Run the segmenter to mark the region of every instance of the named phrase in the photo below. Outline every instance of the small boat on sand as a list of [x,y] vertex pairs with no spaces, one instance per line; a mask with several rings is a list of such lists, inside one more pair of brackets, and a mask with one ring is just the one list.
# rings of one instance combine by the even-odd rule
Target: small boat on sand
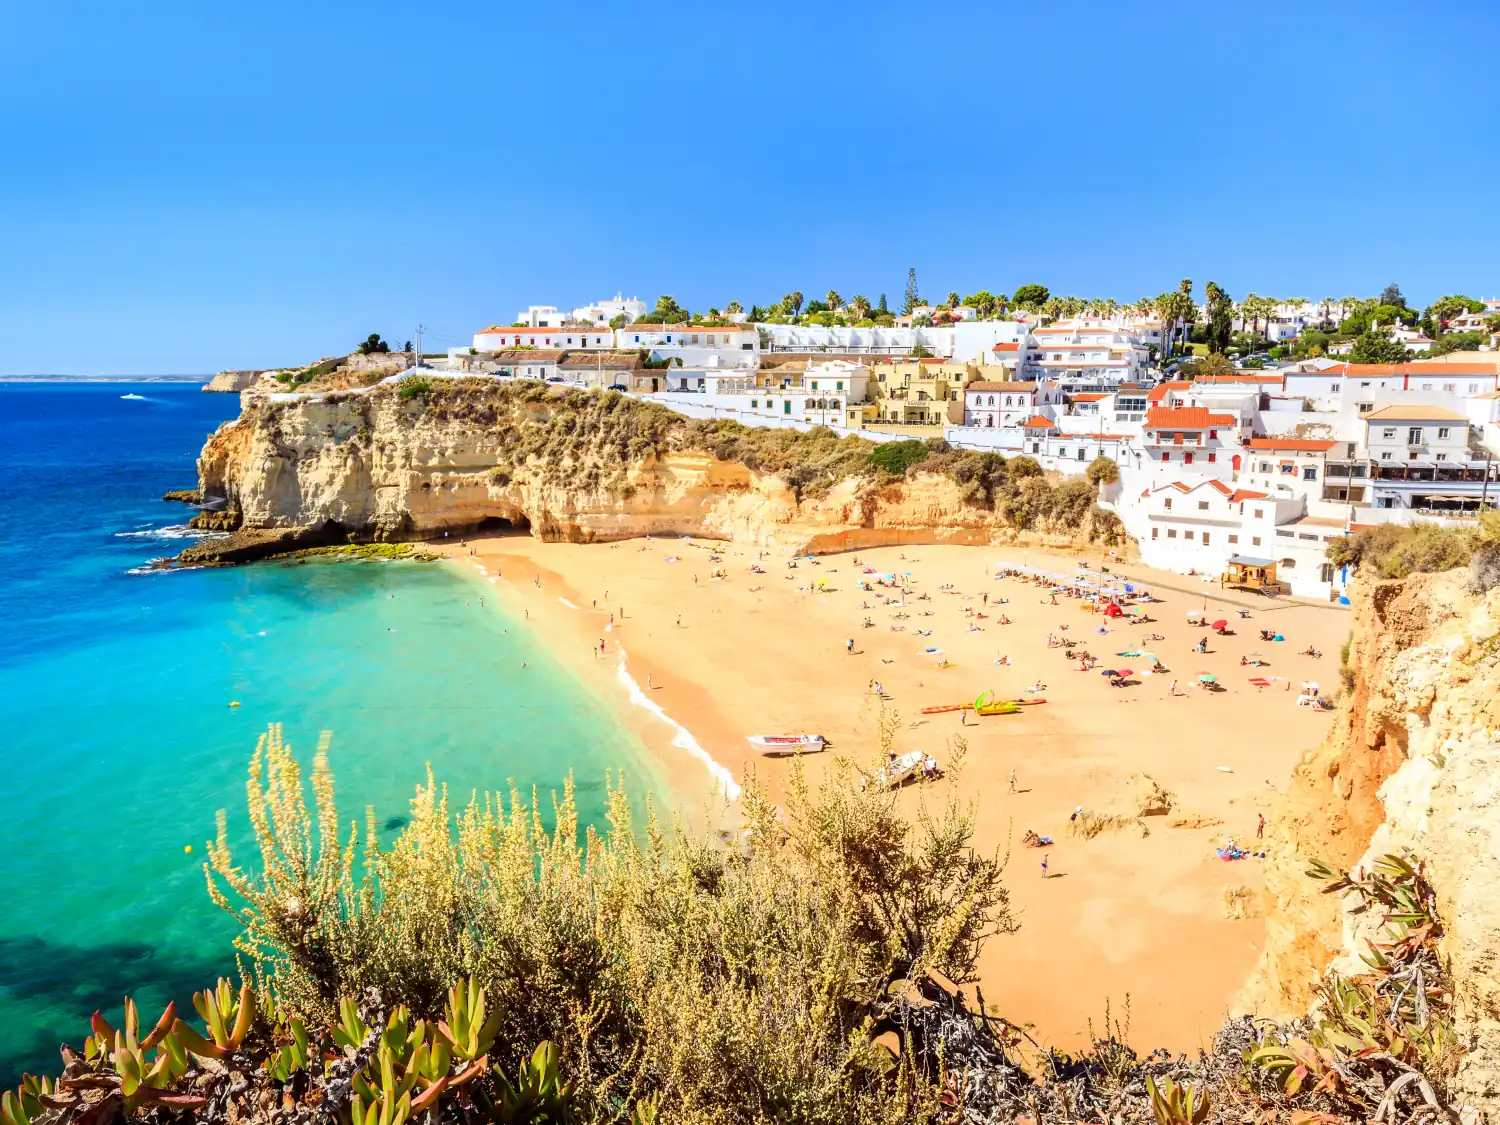
[[824,750],[824,738],[817,734],[801,734],[799,735],[756,735],[748,737],[748,741],[764,755],[770,756],[816,752]]

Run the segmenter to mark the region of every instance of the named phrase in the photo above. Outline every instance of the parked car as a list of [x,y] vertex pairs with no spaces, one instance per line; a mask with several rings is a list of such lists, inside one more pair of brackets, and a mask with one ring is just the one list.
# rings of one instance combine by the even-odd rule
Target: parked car
[[625,385],[616,383],[610,386],[608,389],[613,391],[624,392],[628,392],[630,388]]

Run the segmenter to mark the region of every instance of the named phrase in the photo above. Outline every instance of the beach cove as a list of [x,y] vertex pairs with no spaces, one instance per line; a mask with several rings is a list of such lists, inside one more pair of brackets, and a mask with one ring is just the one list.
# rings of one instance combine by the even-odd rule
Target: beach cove
[[[1009,1019],[1032,1026],[1039,1041],[1067,1049],[1082,1043],[1090,1020],[1101,1033],[1106,999],[1117,1018],[1129,998],[1132,1040],[1186,1050],[1207,1044],[1255,961],[1264,933],[1255,909],[1261,884],[1260,860],[1221,861],[1216,851],[1231,839],[1253,850],[1257,827],[1299,756],[1325,738],[1331,718],[1294,702],[1303,679],[1334,688],[1350,617],[1337,607],[1261,598],[1099,556],[1070,557],[1012,548],[943,546],[888,547],[791,562],[786,554],[706,540],[657,539],[580,546],[498,535],[442,545],[457,565],[475,571],[545,639],[550,650],[629,712],[646,699],[689,736],[647,739],[674,788],[721,808],[723,779],[752,769],[774,798],[783,793],[789,762],[759,757],[745,740],[751,734],[819,732],[836,752],[874,766],[882,707],[901,716],[895,751],[924,750],[944,765],[958,736],[968,745],[960,777],[903,788],[898,800],[910,813],[945,799],[950,785],[977,804],[977,846],[1011,854],[1006,879],[1022,930],[990,941],[981,968],[985,999]],[[993,576],[1007,566],[1074,572],[1082,561],[1152,589],[1149,626],[1106,623],[1031,583]],[[1148,828],[1077,840],[1066,833],[1073,809],[1115,810],[1126,800],[1135,774],[1145,774],[1174,795],[1172,813],[1140,820]],[[982,719],[959,711],[924,716],[923,707],[963,702],[991,690],[998,699],[1029,698],[1040,680],[1048,703]],[[894,607],[857,587],[865,571],[910,576],[906,604]],[[1148,642],[1170,673],[1141,676],[1146,664],[1123,656],[1154,632],[1165,639]],[[1075,639],[1102,661],[1085,673],[1049,637]],[[1044,875],[1038,851],[1021,845],[1027,829],[1054,838]],[[1206,612],[1209,620],[1229,618],[1230,636],[1189,625],[1188,612]],[[1117,689],[1099,671],[1129,665],[1132,685]],[[1227,917],[1227,900],[1249,902],[1249,917]],[[832,755],[803,758],[815,777]],[[1200,673],[1217,677],[1216,690],[1199,686]],[[1263,643],[1261,628],[1286,638]],[[1251,677],[1276,677],[1257,689]]]

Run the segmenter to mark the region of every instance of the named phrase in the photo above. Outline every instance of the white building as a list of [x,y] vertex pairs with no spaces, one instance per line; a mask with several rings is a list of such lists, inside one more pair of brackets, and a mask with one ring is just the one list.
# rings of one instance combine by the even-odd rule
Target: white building
[[1011,320],[967,320],[952,326],[953,344],[951,355],[956,362],[993,363],[993,356],[1005,356],[1013,361],[1019,359],[1022,346],[1029,334],[1026,326]]
[[637,323],[624,326],[612,333],[614,344],[619,350],[648,350],[654,360],[675,359],[687,367],[707,366],[756,368],[759,364],[760,337],[753,326],[708,327],[685,324],[649,324]]
[[829,351],[856,354],[905,355],[920,345],[936,356],[947,358],[954,354],[955,334],[961,326],[905,327],[829,327],[813,325],[790,325],[761,323],[754,326],[760,331],[763,350],[775,352],[806,352]]
[[771,418],[859,430],[863,426],[864,403],[868,400],[871,373],[867,366],[837,360],[818,363],[810,361],[803,369],[794,372],[778,369],[773,378],[752,371],[715,368],[669,370],[655,374],[665,379],[665,390],[652,398],[670,406],[684,404],[699,414],[729,418]]
[[628,323],[637,320],[648,312],[649,306],[637,297],[626,299],[619,293],[612,299],[602,300],[590,305],[574,308],[571,313],[571,321],[596,325],[606,325],[617,316],[625,316]]
[[969,427],[992,428],[1014,427],[1039,414],[1049,418],[1062,403],[1063,395],[1055,388],[1042,384],[1026,382],[1001,382],[978,380],[964,386],[964,426]]
[[1062,323],[1033,329],[1027,338],[1023,374],[1029,378],[1054,382],[1069,392],[1105,390],[1125,382],[1135,382],[1145,376],[1149,362],[1149,350],[1139,338],[1114,325],[1102,322],[1085,321]]
[[[492,326],[475,333],[472,348],[479,353],[495,352],[517,348],[570,349],[610,349],[613,345],[613,333],[610,329],[506,327]],[[451,349],[450,354],[463,353],[465,349]]]
[[1154,464],[1177,466],[1187,476],[1198,475],[1227,479],[1234,470],[1233,457],[1239,446],[1236,416],[1226,413],[1216,413],[1202,407],[1154,407],[1147,410],[1139,444],[1147,459]]

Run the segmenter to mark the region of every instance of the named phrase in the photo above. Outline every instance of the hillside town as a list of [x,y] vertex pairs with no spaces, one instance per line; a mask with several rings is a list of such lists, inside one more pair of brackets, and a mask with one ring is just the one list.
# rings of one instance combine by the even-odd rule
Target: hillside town
[[[388,379],[465,375],[541,381],[643,397],[686,416],[796,429],[823,427],[875,441],[928,440],[1003,457],[1026,457],[1057,475],[1098,473],[1100,458],[1114,466],[1101,478],[1100,505],[1118,515],[1149,565],[1308,597],[1341,599],[1350,574],[1327,561],[1328,542],[1382,522],[1465,524],[1500,499],[1500,301],[1446,296],[1424,310],[1408,307],[1396,285],[1372,299],[1275,300],[1250,295],[1238,303],[1212,282],[1195,304],[1191,285],[1133,304],[1054,297],[1041,285],[1022,286],[1013,297],[980,293],[934,305],[918,298],[913,271],[900,314],[861,296],[806,302],[799,292],[747,312],[737,301],[695,316],[666,296],[653,305],[624,295],[569,309],[535,304],[438,356],[393,351],[373,336],[350,362]],[[277,398],[299,395],[300,375],[278,372]]]

